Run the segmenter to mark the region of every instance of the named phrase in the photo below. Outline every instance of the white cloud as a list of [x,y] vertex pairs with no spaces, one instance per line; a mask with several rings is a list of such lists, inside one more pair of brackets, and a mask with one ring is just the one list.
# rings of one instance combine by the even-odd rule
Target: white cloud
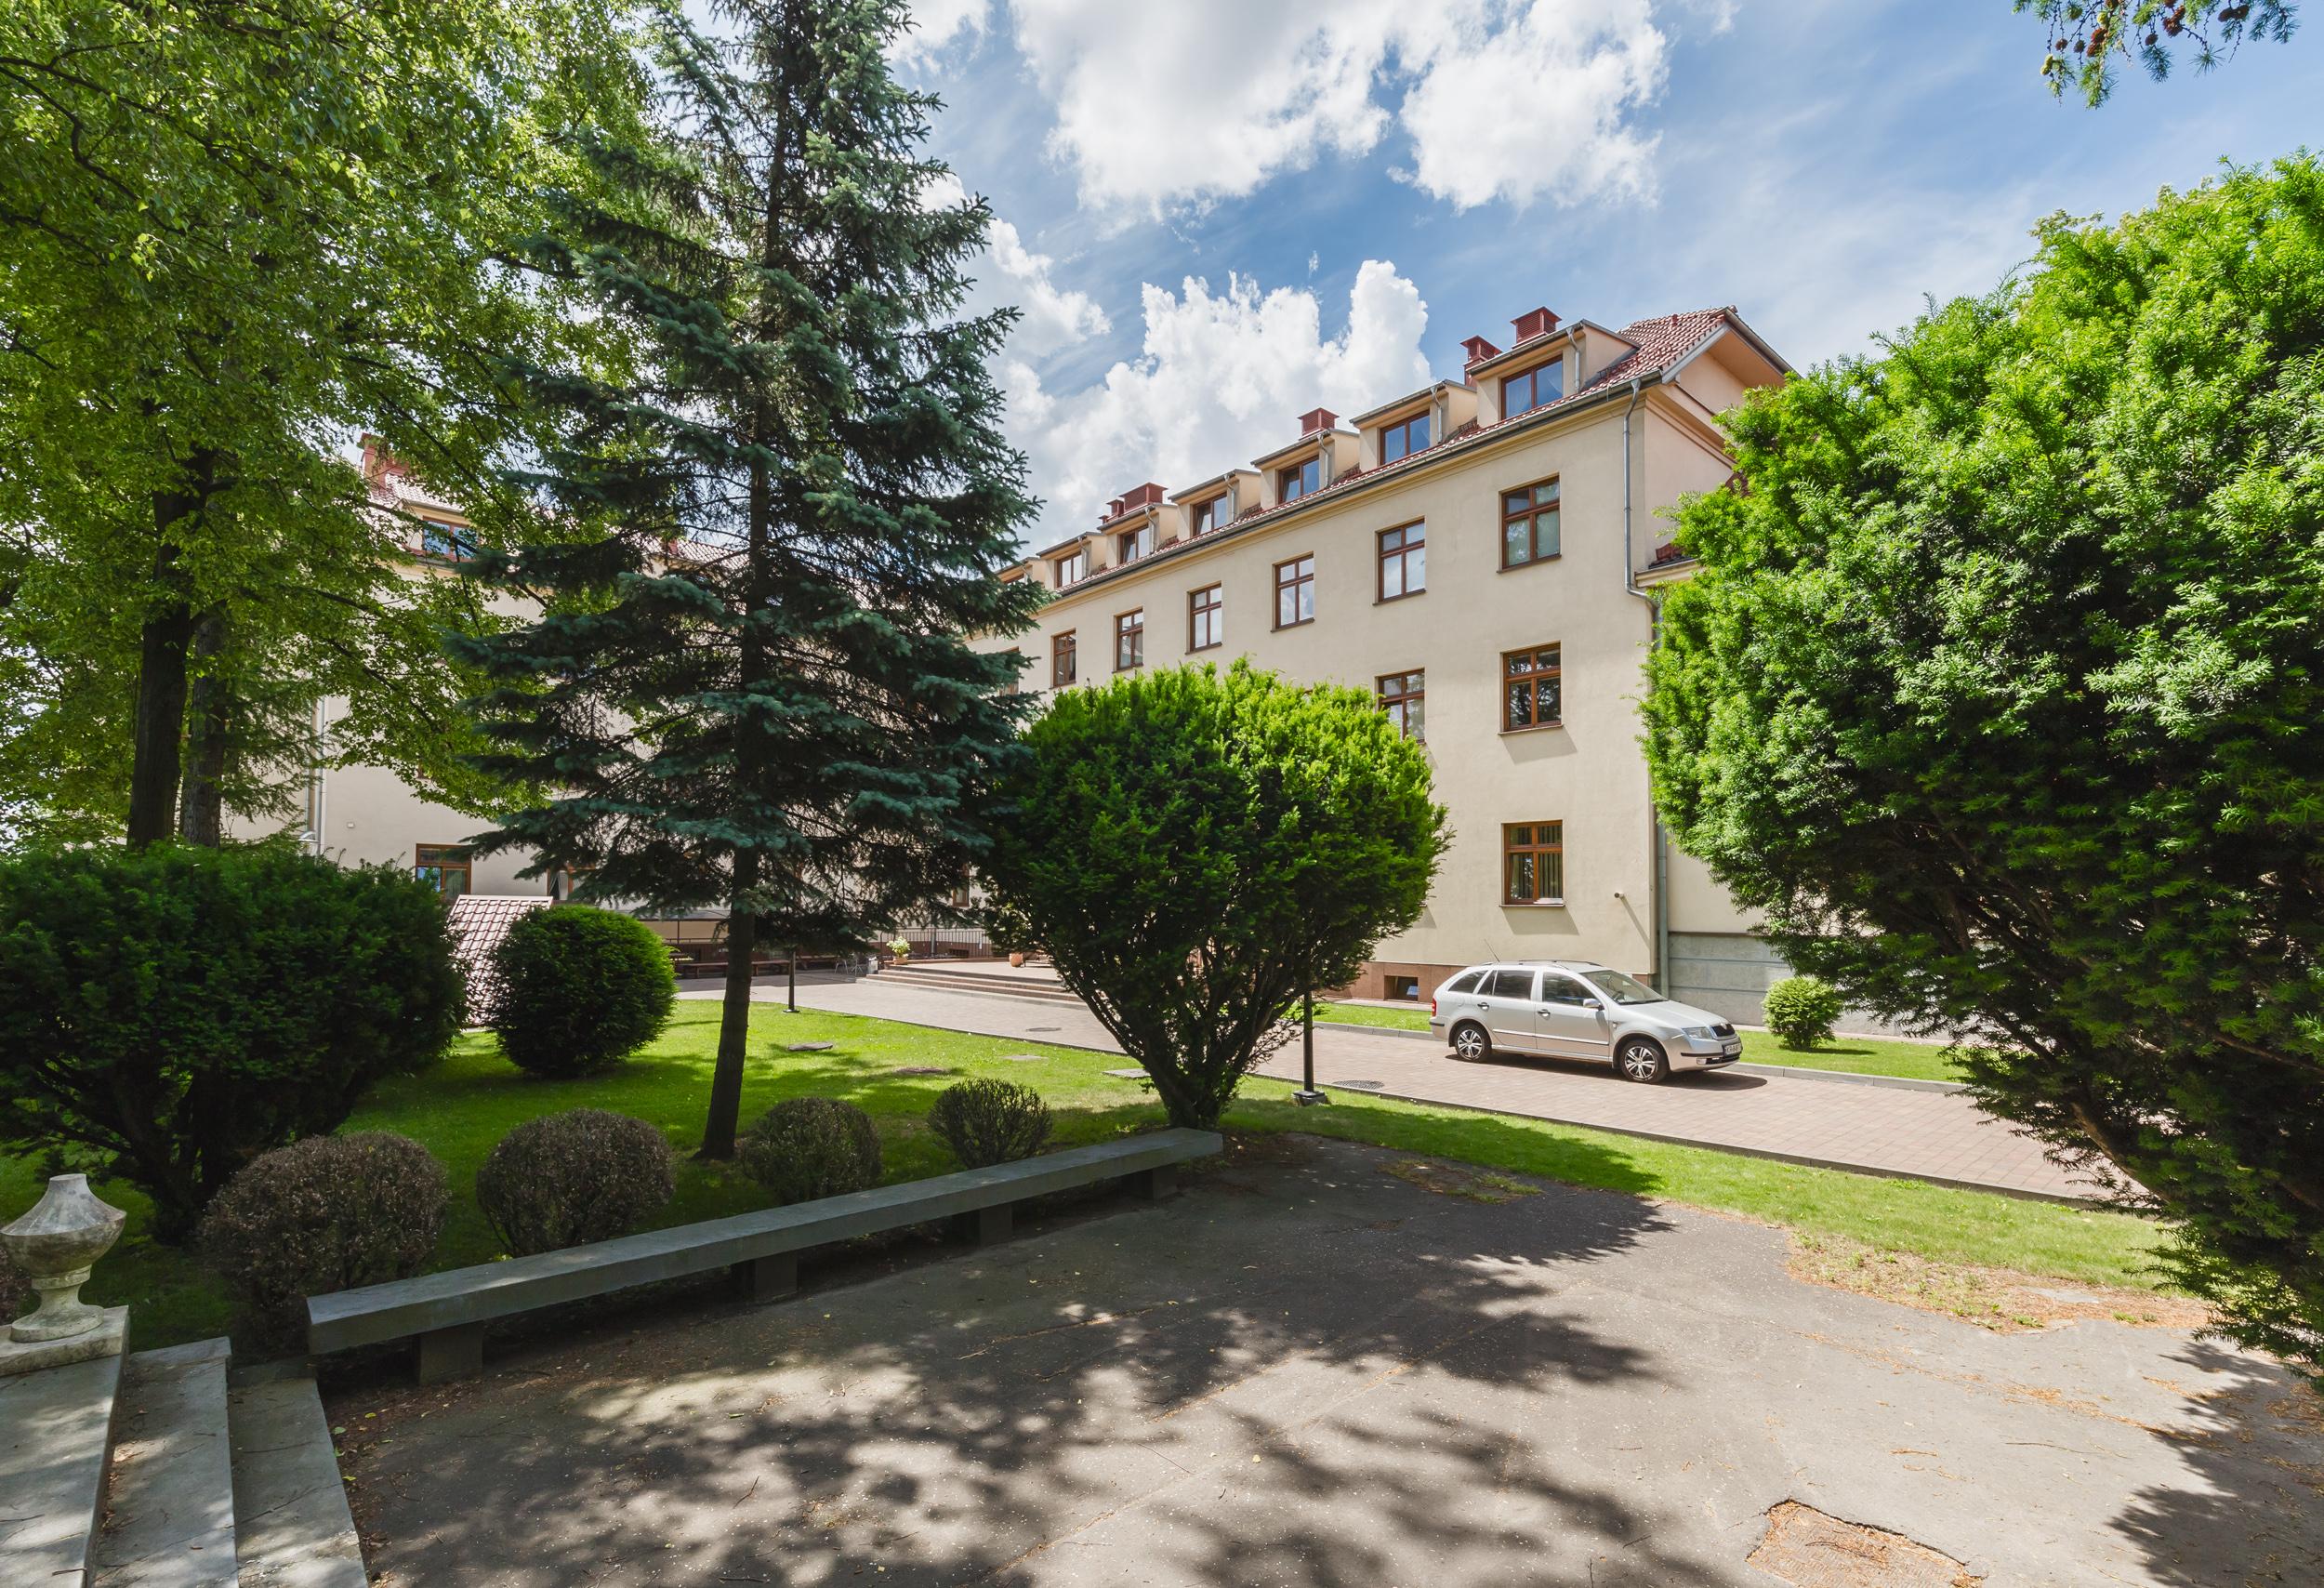
[[980,36],[986,28],[991,0],[911,0],[912,27],[890,50],[891,57],[901,62],[921,61],[934,57],[960,38]]
[[[1001,303],[1015,303],[1023,312],[1010,341],[1013,351],[1042,357],[1111,330],[1110,321],[1097,302],[1086,293],[1058,287],[1052,277],[1054,259],[1029,248],[1013,224],[996,216],[990,224],[984,256],[970,271],[978,282],[969,308],[972,312]],[[961,203],[967,194],[957,177],[947,174],[927,188],[924,201],[932,208]]]
[[1416,286],[1387,261],[1367,260],[1351,288],[1346,324],[1335,337],[1324,335],[1321,304],[1304,287],[1267,290],[1237,274],[1217,294],[1201,278],[1187,278],[1177,293],[1151,284],[1143,287],[1144,340],[1138,358],[1114,364],[1101,381],[1076,392],[1051,393],[1027,360],[1004,360],[1003,378],[1010,398],[1010,430],[1032,459],[1035,488],[1048,504],[1040,535],[1052,539],[1089,522],[1107,498],[1151,478],[1176,491],[1296,438],[1295,416],[1320,404],[1345,416],[1425,384],[1431,377],[1420,347],[1428,312]]
[[1424,192],[1465,208],[1501,197],[1521,205],[1544,195],[1562,205],[1602,194],[1648,192],[1652,142],[1627,121],[1661,92],[1667,44],[1646,0],[1344,0],[1321,12],[1248,0],[1183,0],[1129,8],[1113,0],[1010,0],[1015,40],[1057,114],[1049,149],[1075,168],[1085,200],[1155,210],[1246,195],[1275,177],[1309,168],[1321,152],[1403,160],[1404,147],[1381,148],[1393,126],[1409,143],[1409,176]]

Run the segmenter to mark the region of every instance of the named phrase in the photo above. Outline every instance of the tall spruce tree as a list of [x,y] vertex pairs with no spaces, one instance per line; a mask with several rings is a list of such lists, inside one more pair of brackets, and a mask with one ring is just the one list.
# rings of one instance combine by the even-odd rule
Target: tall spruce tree
[[561,526],[559,542],[481,562],[481,577],[521,579],[545,601],[540,620],[459,648],[498,682],[478,708],[498,748],[482,765],[557,791],[480,841],[533,851],[535,870],[579,868],[585,894],[666,908],[723,908],[729,955],[724,1016],[701,1153],[730,1157],[736,1134],[755,946],[863,944],[890,928],[902,909],[951,892],[984,847],[977,799],[1013,748],[1017,657],[971,651],[968,636],[1021,629],[1040,599],[1032,585],[1000,579],[1031,511],[1023,460],[1001,437],[1002,397],[986,371],[1014,311],[957,317],[989,218],[982,201],[932,205],[930,190],[945,167],[919,154],[935,101],[893,81],[882,52],[908,22],[898,0],[720,0],[715,38],[673,15],[665,23],[660,138],[650,147],[602,140],[595,156],[614,199],[573,200],[534,261],[581,309],[627,331],[627,364],[584,377],[548,367],[519,372],[534,398],[567,419],[558,445],[526,479]]

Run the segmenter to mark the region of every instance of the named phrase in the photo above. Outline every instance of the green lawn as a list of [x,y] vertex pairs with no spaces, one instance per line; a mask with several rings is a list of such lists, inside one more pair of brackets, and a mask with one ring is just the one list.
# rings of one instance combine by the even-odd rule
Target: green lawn
[[[1826,1046],[1803,1052],[1784,1049],[1769,1032],[1750,1030],[1742,1032],[1745,1062],[1956,1082],[1965,1079],[1942,1048],[1932,1044],[1855,1037],[1840,1037]],[[1425,1008],[1399,1008],[1344,1003],[1318,1003],[1315,1012],[1318,1022],[1425,1031],[1429,1016]]]
[[[1301,1110],[1288,1101],[1289,1084],[1254,1079],[1224,1121],[1235,1132],[1301,1131],[1702,1206],[1925,1256],[2112,1285],[2148,1287],[2154,1226],[2128,1216],[1808,1168],[1575,1128],[1338,1092],[1330,1107]],[[954,1167],[923,1121],[928,1106],[957,1076],[986,1074],[1034,1085],[1051,1102],[1058,1145],[1097,1141],[1159,1123],[1159,1113],[1142,1081],[1103,1075],[1118,1058],[846,1016],[757,1008],[744,1103],[746,1120],[780,1098],[807,1092],[849,1097],[878,1119],[890,1180],[918,1178]],[[683,1154],[697,1137],[717,1032],[718,1005],[687,1000],[663,1040],[608,1078],[569,1082],[532,1081],[498,1058],[489,1039],[469,1038],[430,1073],[384,1085],[346,1128],[396,1131],[419,1140],[447,1164],[455,1198],[436,1263],[439,1267],[491,1261],[498,1252],[471,1198],[474,1170],[502,1132],[533,1115],[577,1106],[611,1107],[660,1124]],[[122,1184],[103,1184],[99,1192],[131,1213],[124,1243],[99,1265],[86,1296],[104,1304],[134,1302],[139,1348],[222,1333],[230,1321],[224,1297],[191,1255],[152,1242],[145,1201]],[[680,1158],[678,1194],[658,1223],[678,1224],[762,1205],[759,1188],[733,1170]],[[0,1158],[0,1223],[36,1200],[38,1183],[32,1162]],[[786,1043],[833,1041],[828,1052],[789,1053]],[[905,1077],[897,1069],[936,1065],[957,1074]]]

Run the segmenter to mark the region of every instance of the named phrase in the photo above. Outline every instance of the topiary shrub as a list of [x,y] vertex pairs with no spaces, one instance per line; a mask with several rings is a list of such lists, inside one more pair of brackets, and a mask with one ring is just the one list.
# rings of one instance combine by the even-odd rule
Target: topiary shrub
[[577,1109],[531,1119],[505,1134],[480,1167],[475,1181],[479,1207],[510,1255],[523,1255],[611,1238],[635,1230],[674,1194],[672,1152],[661,1131],[643,1120],[604,1110]]
[[882,1172],[881,1148],[871,1117],[854,1105],[833,1099],[802,1096],[776,1104],[747,1131],[737,1144],[737,1159],[746,1171],[782,1205],[864,1189],[877,1184]]
[[964,1166],[977,1168],[1026,1158],[1039,1151],[1051,1131],[1050,1111],[1043,1099],[1030,1087],[996,1079],[979,1078],[963,1081],[943,1092],[929,1114],[929,1123]]
[[447,1205],[443,1167],[416,1142],[390,1132],[312,1137],[262,1155],[234,1175],[212,1202],[199,1227],[199,1247],[262,1339],[291,1343],[304,1332],[303,1297],[410,1277],[419,1271],[435,1249]]
[[131,1182],[153,1199],[158,1236],[181,1240],[228,1178],[266,1150],[337,1129],[376,1080],[431,1063],[457,1033],[464,996],[443,907],[434,889],[396,869],[347,869],[278,847],[218,851],[164,844],[29,854],[0,862],[0,1144]]
[[1839,991],[1816,976],[1799,975],[1779,980],[1764,996],[1765,1024],[1787,1050],[1810,1051],[1829,1039],[1843,1007]]
[[490,1021],[506,1058],[528,1073],[549,1079],[601,1073],[659,1035],[674,1009],[676,985],[668,950],[649,927],[630,916],[584,906],[563,905],[521,917],[494,949],[492,963],[500,989]]

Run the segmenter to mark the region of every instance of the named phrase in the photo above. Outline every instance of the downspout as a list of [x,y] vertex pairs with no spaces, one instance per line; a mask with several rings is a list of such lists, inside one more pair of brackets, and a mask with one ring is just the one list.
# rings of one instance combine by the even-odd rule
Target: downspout
[[[1670,962],[1670,915],[1668,902],[1667,842],[1649,790],[1649,867],[1656,950],[1653,986],[1667,998],[1672,993],[1668,969]],[[1622,416],[1623,517],[1626,591],[1646,602],[1651,611],[1649,649],[1659,642],[1659,602],[1637,584],[1633,544],[1632,415],[1642,394],[1644,377],[1633,377],[1630,384],[1630,396]]]

